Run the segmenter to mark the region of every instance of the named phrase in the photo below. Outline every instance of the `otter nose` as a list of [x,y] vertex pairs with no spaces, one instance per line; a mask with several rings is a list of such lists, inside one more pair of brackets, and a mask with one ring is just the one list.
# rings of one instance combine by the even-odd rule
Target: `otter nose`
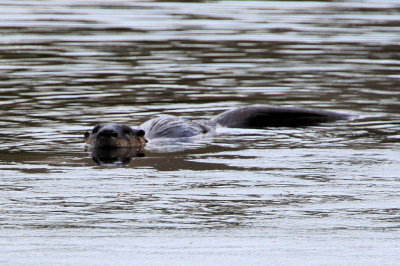
[[118,135],[118,134],[115,130],[109,129],[106,129],[102,130],[99,134],[99,136],[104,137],[117,137]]

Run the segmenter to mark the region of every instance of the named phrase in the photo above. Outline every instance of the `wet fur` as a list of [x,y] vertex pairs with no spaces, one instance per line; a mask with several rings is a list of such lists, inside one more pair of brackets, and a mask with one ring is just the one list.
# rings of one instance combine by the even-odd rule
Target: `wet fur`
[[147,141],[144,136],[144,130],[134,129],[126,125],[112,124],[99,124],[94,127],[91,131],[87,131],[84,135],[86,144],[92,147],[97,148],[123,148],[136,147],[140,150],[143,149]]
[[330,111],[293,107],[266,106],[262,105],[258,105],[254,106],[246,106],[224,112],[210,120],[222,126],[233,128],[252,128],[259,129],[269,127],[300,127],[317,125],[321,123],[332,122],[338,120],[348,119],[349,115],[339,113]]
[[279,127],[296,127],[317,125],[317,124],[339,120],[348,119],[349,115],[328,111],[291,107],[283,107],[259,105],[260,106],[249,106],[238,108],[224,112],[209,120],[203,120],[193,121],[185,118],[165,115],[152,119],[140,125],[138,129],[133,129],[129,126],[116,124],[100,124],[94,127],[92,130],[85,133],[85,141],[87,145],[97,148],[115,148],[132,147],[136,148],[138,152],[142,152],[147,142],[145,136],[150,139],[155,138],[188,138],[199,135],[209,133],[214,131],[217,125],[233,128],[256,128]]

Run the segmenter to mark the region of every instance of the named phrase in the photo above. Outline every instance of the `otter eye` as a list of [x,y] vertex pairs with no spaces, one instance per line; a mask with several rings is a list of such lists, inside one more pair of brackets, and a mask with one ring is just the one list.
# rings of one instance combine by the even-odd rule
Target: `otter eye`
[[90,133],[88,131],[84,133],[84,138],[87,139],[90,135]]
[[97,125],[93,128],[92,133],[92,134],[96,134],[99,130],[101,126],[102,125]]

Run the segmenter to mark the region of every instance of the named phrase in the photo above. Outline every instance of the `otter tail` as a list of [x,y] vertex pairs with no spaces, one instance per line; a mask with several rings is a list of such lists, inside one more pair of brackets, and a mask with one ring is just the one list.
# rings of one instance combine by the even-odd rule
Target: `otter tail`
[[213,118],[211,121],[223,126],[233,128],[254,128],[277,127],[296,127],[317,125],[317,124],[339,120],[349,119],[349,115],[329,111],[317,110],[293,107],[284,107],[260,105],[258,106],[247,106],[227,111],[220,114]]

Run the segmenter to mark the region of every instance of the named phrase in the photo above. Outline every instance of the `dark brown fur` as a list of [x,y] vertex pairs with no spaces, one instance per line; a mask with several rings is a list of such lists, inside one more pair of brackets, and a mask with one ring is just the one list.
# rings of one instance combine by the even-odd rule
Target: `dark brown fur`
[[144,130],[137,130],[125,125],[113,124],[100,124],[95,126],[92,130],[85,133],[84,135],[86,144],[94,148],[130,148],[135,147],[139,151],[143,150],[145,146],[147,141],[144,136]]
[[218,125],[234,128],[257,128],[282,127],[295,127],[310,126],[338,120],[348,119],[349,115],[328,111],[301,108],[260,105],[258,106],[248,106],[234,109],[223,113],[209,120],[192,121],[185,118],[165,115],[150,120],[139,126],[139,129],[133,129],[129,126],[116,124],[100,124],[94,127],[92,130],[85,133],[85,140],[88,145],[95,148],[134,148],[139,152],[143,151],[147,141],[144,136],[146,131],[147,138],[188,138],[203,134],[212,134]]

